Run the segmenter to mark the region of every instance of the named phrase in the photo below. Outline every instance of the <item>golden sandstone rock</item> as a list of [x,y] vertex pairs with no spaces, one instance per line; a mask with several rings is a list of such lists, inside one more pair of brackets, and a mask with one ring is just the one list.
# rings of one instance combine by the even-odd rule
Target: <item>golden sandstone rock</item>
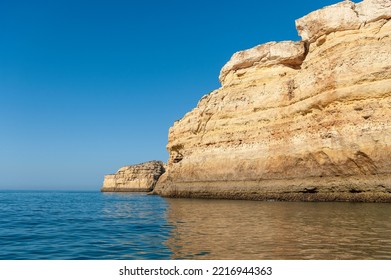
[[220,76],[222,87],[203,97],[195,109],[188,113],[170,129],[167,148],[170,154],[167,172],[161,176],[154,192],[164,196],[245,199],[268,199],[322,201],[391,201],[391,0],[366,0],[356,4],[348,0],[319,10],[295,21],[303,42],[273,42],[236,53],[222,69]]
[[165,172],[164,164],[159,161],[151,161],[145,163],[129,166],[125,166],[118,170],[116,174],[107,175],[104,177],[104,181],[103,186],[101,190],[103,192],[145,192],[153,190],[159,177]]

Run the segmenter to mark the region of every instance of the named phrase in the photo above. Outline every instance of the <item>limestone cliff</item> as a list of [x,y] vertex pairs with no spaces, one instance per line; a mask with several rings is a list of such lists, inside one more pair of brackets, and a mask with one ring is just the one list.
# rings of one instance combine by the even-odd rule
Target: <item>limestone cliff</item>
[[104,177],[104,181],[103,186],[101,190],[103,192],[147,192],[153,190],[159,177],[165,172],[165,168],[163,163],[159,161],[152,161],[144,163],[130,166],[125,166],[118,170],[116,174],[107,175]]
[[185,197],[206,197],[244,199],[384,201],[391,201],[391,0],[365,0],[357,4],[346,1],[316,11],[296,21],[297,30],[302,38],[302,42],[272,42],[236,53],[220,72],[221,88],[203,97],[195,109],[188,113],[170,129],[167,148],[170,155],[167,171],[158,182],[154,192],[164,196]]

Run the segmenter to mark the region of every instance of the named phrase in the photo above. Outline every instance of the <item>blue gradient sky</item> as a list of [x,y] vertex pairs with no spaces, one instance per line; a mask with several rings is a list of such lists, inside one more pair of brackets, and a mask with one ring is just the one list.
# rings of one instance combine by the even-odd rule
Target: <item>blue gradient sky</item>
[[313,10],[338,2],[329,0],[310,1],[306,0],[292,1],[229,0],[165,1],[86,0],[26,1],[0,1],[0,189],[100,189],[104,174],[113,173],[122,166],[157,159],[166,161],[168,157],[166,150],[168,129],[173,123],[194,107],[203,95],[219,87],[218,75],[221,68],[229,59],[234,52],[270,41],[299,40],[293,21]]

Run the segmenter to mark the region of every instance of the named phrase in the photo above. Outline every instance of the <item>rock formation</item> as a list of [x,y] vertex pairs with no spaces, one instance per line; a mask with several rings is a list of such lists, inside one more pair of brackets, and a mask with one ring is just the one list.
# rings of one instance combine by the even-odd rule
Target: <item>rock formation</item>
[[103,192],[148,192],[152,190],[155,186],[157,181],[161,175],[165,172],[165,168],[163,163],[159,161],[152,161],[144,163],[130,166],[123,167],[117,171],[117,173],[105,176],[103,186],[101,190]]
[[268,199],[326,201],[334,200],[363,201],[391,201],[391,0],[365,0],[357,4],[346,1],[313,12],[296,21],[297,30],[302,38],[302,42],[272,42],[236,53],[222,69],[220,75],[222,87],[203,97],[195,108],[170,128],[167,148],[170,155],[167,172],[161,177],[154,192],[163,196],[247,199]]

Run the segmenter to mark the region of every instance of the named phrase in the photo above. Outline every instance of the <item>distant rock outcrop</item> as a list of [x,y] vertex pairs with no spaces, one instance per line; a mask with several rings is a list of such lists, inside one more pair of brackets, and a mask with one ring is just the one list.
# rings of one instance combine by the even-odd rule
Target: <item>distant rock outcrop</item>
[[145,163],[129,166],[125,166],[118,170],[117,173],[105,176],[103,186],[101,190],[103,192],[147,192],[151,191],[155,187],[156,183],[159,178],[165,171],[164,163],[160,161],[151,161]]
[[167,171],[160,179],[154,192],[163,196],[182,197],[203,197],[245,199],[386,201],[391,200],[391,0],[366,0],[356,4],[348,0],[319,10],[295,21],[303,42],[272,42],[236,53],[222,69],[220,76],[222,87],[203,97],[195,109],[188,113],[170,129],[167,148],[170,155]]

